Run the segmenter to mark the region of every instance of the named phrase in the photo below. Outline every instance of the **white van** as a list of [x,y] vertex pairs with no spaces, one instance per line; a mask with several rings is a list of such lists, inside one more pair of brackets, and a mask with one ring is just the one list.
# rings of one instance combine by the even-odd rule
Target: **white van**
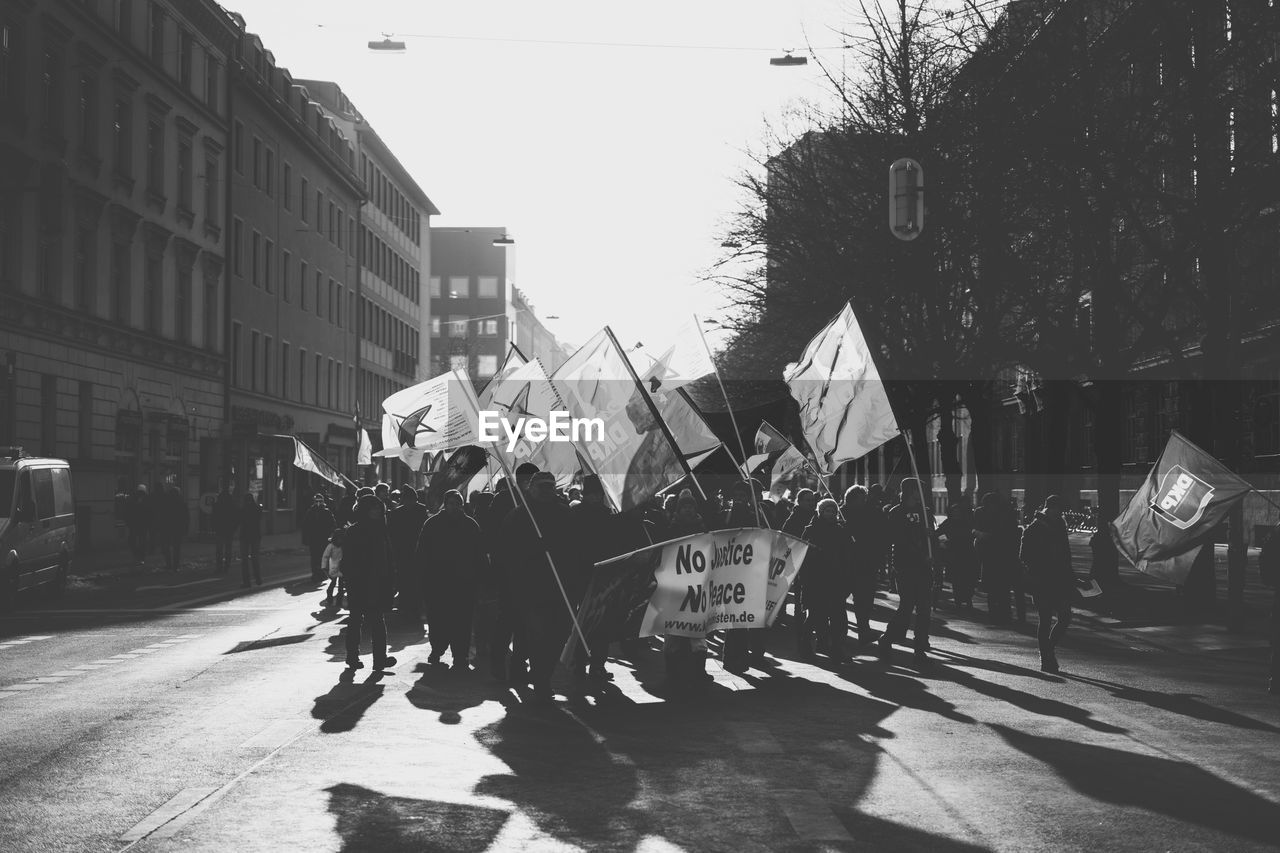
[[74,496],[69,463],[65,460],[24,456],[20,448],[0,448],[0,609],[8,609],[14,606],[21,591],[47,584],[59,593],[63,588],[76,546],[76,528]]

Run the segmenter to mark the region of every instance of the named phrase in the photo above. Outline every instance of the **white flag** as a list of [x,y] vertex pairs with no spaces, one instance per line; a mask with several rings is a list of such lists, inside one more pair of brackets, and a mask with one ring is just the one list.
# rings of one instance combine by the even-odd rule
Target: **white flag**
[[640,346],[627,354],[642,382],[650,393],[675,390],[715,371],[710,355],[698,328],[691,317],[677,325],[671,334],[654,346]]
[[358,428],[359,438],[359,444],[357,462],[357,466],[372,465],[372,446],[370,437],[368,431],[362,428]]
[[862,457],[897,435],[900,431],[869,347],[850,306],[847,302],[844,308],[808,345],[799,362],[788,365],[783,376],[799,406],[803,433],[824,474],[830,474],[843,462]]
[[[505,366],[501,378],[496,377],[481,397],[481,409],[496,412],[514,430],[519,420],[531,417],[549,421],[552,412],[567,410],[540,362],[536,359],[523,363],[517,363],[508,371]],[[554,475],[559,486],[567,487],[579,472],[580,466],[574,445],[567,442],[531,442],[524,436],[509,449],[510,442],[505,430],[499,432],[499,441],[487,447],[491,452],[501,454],[512,470],[527,461]]]
[[332,465],[309,446],[295,436],[280,436],[292,438],[295,448],[295,454],[294,465],[299,469],[313,473],[336,485],[342,486],[348,482]]
[[[375,455],[386,457],[400,457],[417,470],[409,458],[421,463],[422,455],[478,442],[478,427],[472,403],[468,403],[467,394],[475,398],[466,372],[455,370],[393,394],[384,400],[382,428],[384,449]],[[406,457],[405,450],[414,451]]]

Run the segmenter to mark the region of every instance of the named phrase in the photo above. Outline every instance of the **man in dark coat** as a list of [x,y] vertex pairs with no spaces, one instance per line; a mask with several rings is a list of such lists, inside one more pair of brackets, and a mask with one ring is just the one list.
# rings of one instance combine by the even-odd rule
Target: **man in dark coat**
[[[726,631],[722,652],[722,662],[725,669],[736,674],[742,674],[752,666],[759,667],[763,664],[767,629],[745,629],[739,628]],[[760,490],[755,482],[739,481],[730,488],[730,503],[719,524],[714,529],[755,528],[769,528],[770,524],[764,516],[763,509],[757,514],[752,498],[752,489]]]
[[982,498],[980,507],[974,512],[973,521],[975,549],[981,565],[982,583],[988,595],[988,611],[993,624],[1008,624],[1010,620],[1010,596],[1014,596],[1016,614],[1019,622],[1025,621],[1025,604],[1021,589],[1021,567],[1018,556],[1021,531],[1018,525],[1015,511],[996,493],[987,493]]
[[[566,597],[568,580],[584,572],[585,553],[577,537],[569,508],[557,499],[554,476],[548,472],[539,472],[531,478],[528,511],[523,507],[514,507],[503,522],[500,542],[510,595],[520,623],[524,629],[530,660],[530,677],[538,702],[552,701],[551,680],[559,654],[572,630]],[[548,551],[554,561],[554,571],[546,556]],[[530,519],[530,512],[537,523],[536,530]]]
[[189,530],[189,516],[187,504],[180,491],[173,485],[169,485],[163,492],[159,500],[159,511],[161,524],[157,526],[159,543],[168,570],[175,571],[181,566],[181,546]]
[[1027,570],[1028,583],[1039,616],[1038,637],[1042,671],[1053,673],[1059,672],[1056,647],[1072,620],[1071,602],[1076,593],[1067,529],[1062,516],[1062,499],[1055,495],[1046,498],[1043,508],[1022,535],[1020,557]]
[[[796,496],[795,506],[781,527],[781,531],[802,539],[804,531],[813,520],[816,514],[817,496],[813,489],[801,488]],[[797,645],[798,650],[802,653],[811,647],[811,633],[807,626],[806,607],[803,601],[803,578],[798,576],[793,584],[790,592]]]
[[836,502],[828,498],[818,503],[814,519],[802,532],[801,538],[810,543],[801,571],[808,614],[804,632],[807,637],[801,651],[811,653],[812,649],[807,641],[810,636],[816,636],[820,647],[836,660],[848,660],[844,647],[848,629],[846,599],[849,593],[852,558],[852,541],[845,525],[840,522]]
[[[491,567],[482,595],[493,602],[494,616],[489,637],[491,675],[498,680],[520,685],[526,681],[528,653],[523,640],[524,631],[510,587],[511,567],[505,563],[506,552],[500,545],[503,526],[508,515],[518,507],[509,478],[500,482],[487,512],[479,521],[490,551]],[[531,478],[538,472],[537,465],[527,462],[519,465],[515,471],[516,486],[527,496]]]
[[885,516],[881,509],[872,503],[867,488],[856,484],[845,492],[842,512],[852,544],[850,577],[859,645],[865,647],[880,637],[870,626],[881,569],[885,563]]
[[473,622],[480,579],[487,568],[488,559],[480,526],[465,513],[462,495],[455,489],[444,494],[442,510],[431,517],[422,525],[416,547],[415,564],[420,581],[418,585],[424,592],[431,648],[429,663],[438,664],[446,650],[451,651],[453,671],[468,672]]
[[972,597],[977,584],[979,572],[978,559],[973,540],[973,513],[967,499],[963,498],[950,506],[947,518],[939,527],[938,533],[946,538],[946,573],[951,582],[953,595],[958,608],[972,609]]
[[349,668],[356,669],[363,667],[359,654],[362,629],[367,624],[372,636],[373,669],[382,670],[395,665],[396,659],[387,655],[387,636],[384,615],[391,607],[393,594],[392,555],[383,502],[373,496],[363,496],[357,502],[354,524],[347,531],[343,546],[342,572],[347,588],[350,615],[346,628],[346,661]]
[[242,571],[242,588],[248,588],[250,584],[250,568],[252,567],[253,577],[258,586],[262,585],[260,557],[262,509],[252,493],[247,493],[244,497],[240,511],[239,519]]
[[336,525],[334,517],[326,505],[322,494],[318,493],[313,496],[313,503],[308,509],[302,521],[302,541],[309,549],[311,560],[311,577],[314,582],[325,579],[320,567],[321,557]]
[[891,546],[900,599],[899,607],[891,618],[879,643],[880,656],[886,659],[890,656],[893,644],[904,639],[909,626],[913,628],[915,661],[918,667],[927,665],[933,582],[932,539],[936,535],[931,512],[921,505],[920,481],[913,478],[904,478],[901,487],[902,502],[891,509],[884,518]]
[[233,558],[232,542],[239,523],[239,514],[235,500],[231,494],[227,485],[224,481],[213,505],[211,522],[215,540],[215,558],[217,573],[227,574]]
[[395,589],[399,592],[398,605],[401,613],[420,624],[423,595],[420,584],[420,573],[414,553],[428,515],[427,507],[419,501],[419,495],[413,487],[407,485],[400,489],[401,503],[387,515],[387,524],[393,552],[393,572]]

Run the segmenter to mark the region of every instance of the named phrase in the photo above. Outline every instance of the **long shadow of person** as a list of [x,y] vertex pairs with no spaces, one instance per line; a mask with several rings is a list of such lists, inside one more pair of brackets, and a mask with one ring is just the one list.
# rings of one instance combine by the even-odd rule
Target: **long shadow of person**
[[437,712],[442,723],[455,724],[461,722],[461,712],[480,705],[487,700],[502,701],[505,691],[503,686],[472,674],[461,674],[439,665],[418,664],[414,670],[421,675],[405,694],[411,704],[420,709]]
[[342,853],[377,850],[381,853],[473,853],[489,849],[509,816],[507,811],[474,805],[442,802],[389,796],[358,785],[342,783],[326,789],[329,796],[329,811],[336,817],[336,829],[343,842]]
[[[1165,818],[1150,821],[1153,826],[1150,834],[1142,834],[1142,816],[1125,813],[1126,829],[1144,839],[1144,846],[1166,848],[1168,840],[1176,839],[1181,848],[1242,850],[1239,839],[1250,839],[1271,850],[1280,838],[1280,805],[1226,781],[1197,766],[1159,756],[1145,755],[1107,747],[1038,736],[998,725],[991,726],[1011,746],[1053,768],[1060,778],[1084,795],[1109,804],[1140,808]],[[1113,830],[1104,821],[1098,829],[1110,836],[1093,841],[1073,836],[1073,842],[1085,849],[1103,849],[1115,845]],[[1095,831],[1084,824],[1098,824],[1092,820],[1072,822],[1073,831]],[[1196,826],[1213,832],[1208,839]],[[1180,823],[1171,828],[1168,817]]]
[[988,697],[1001,700],[1013,706],[1036,714],[1064,719],[1098,732],[1114,734],[1125,734],[1129,730],[1097,720],[1087,709],[1056,700],[1043,697],[990,681],[978,678],[969,672],[944,665],[937,665],[933,673],[936,677],[950,681]]
[[336,684],[325,694],[315,699],[312,711],[313,718],[323,720],[319,730],[329,734],[353,730],[371,706],[382,696],[385,688],[380,682],[382,675],[376,672],[369,675],[363,683],[355,683],[356,670],[346,669],[340,675]]
[[1199,720],[1253,730],[1280,733],[1280,728],[1262,721],[1206,703],[1194,694],[1176,693],[1165,693],[1067,673],[1064,678],[1084,684],[1100,687],[1108,691],[1114,698],[1143,703],[1151,707]]

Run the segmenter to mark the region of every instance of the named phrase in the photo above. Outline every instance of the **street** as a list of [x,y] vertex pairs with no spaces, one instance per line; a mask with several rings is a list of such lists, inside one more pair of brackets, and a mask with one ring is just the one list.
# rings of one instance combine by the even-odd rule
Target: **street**
[[[688,694],[666,688],[656,642],[633,661],[612,659],[615,682],[598,689],[557,677],[558,705],[538,709],[479,669],[464,675],[428,664],[423,632],[391,617],[391,650],[400,663],[384,676],[342,667],[342,615],[322,608],[323,592],[308,580],[271,581],[306,574],[305,556],[295,551],[268,558],[266,587],[195,602],[187,579],[136,603],[71,595],[58,602],[37,601],[0,619],[0,847],[7,851],[320,850],[1263,850],[1280,845],[1280,705],[1264,691],[1262,641],[1189,626],[1133,626],[1084,614],[1061,645],[1062,678],[1038,672],[1033,625],[1018,630],[991,628],[981,610],[959,616],[946,603],[934,613],[934,668],[919,674],[902,648],[888,666],[865,654],[843,668],[799,661],[788,627],[769,631],[769,667],[737,677],[708,662],[715,681]],[[882,596],[875,614],[881,628],[895,598]]]

